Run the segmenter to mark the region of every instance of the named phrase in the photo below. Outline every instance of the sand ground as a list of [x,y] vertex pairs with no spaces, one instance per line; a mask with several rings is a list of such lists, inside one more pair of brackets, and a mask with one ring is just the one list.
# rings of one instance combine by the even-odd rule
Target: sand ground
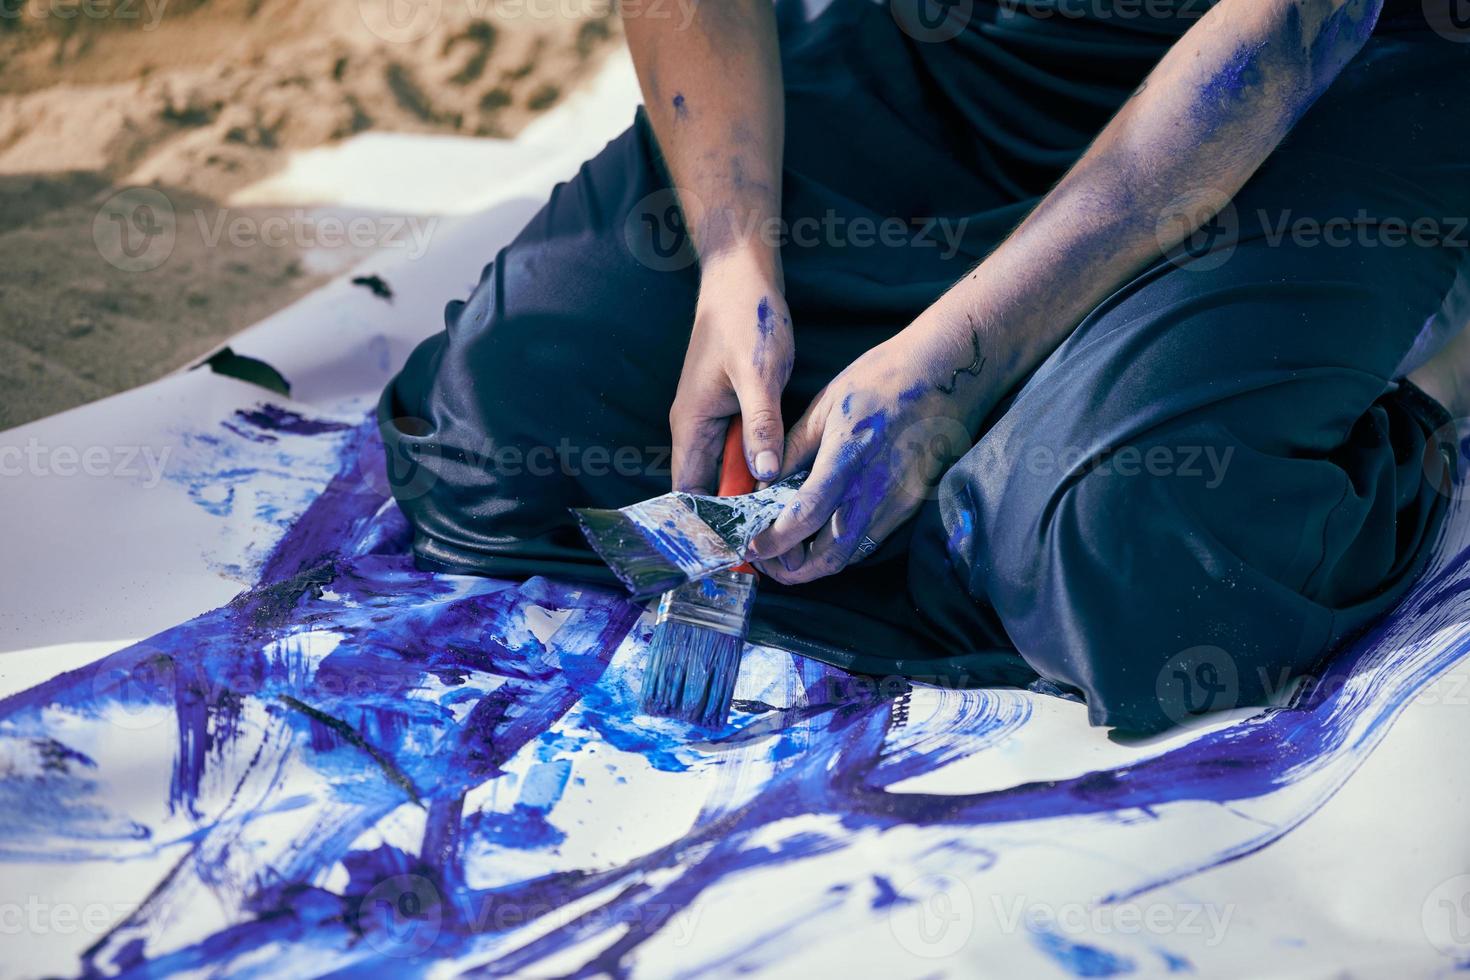
[[291,151],[323,146],[370,129],[509,137],[588,78],[618,39],[618,25],[607,2],[511,3],[504,0],[0,0],[0,269],[0,428],[13,426],[144,382],[196,361],[232,334],[275,311],[371,252],[383,237],[408,235],[404,220],[432,216],[364,214],[366,235],[342,234],[344,215],[260,204],[231,205],[231,195],[281,169]]

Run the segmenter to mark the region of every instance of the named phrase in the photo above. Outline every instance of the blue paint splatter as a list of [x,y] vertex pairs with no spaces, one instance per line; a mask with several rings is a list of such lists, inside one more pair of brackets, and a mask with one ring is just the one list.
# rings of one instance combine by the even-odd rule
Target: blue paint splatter
[[1053,930],[1032,926],[1031,933],[1033,943],[1057,964],[1076,977],[1111,977],[1129,974],[1135,971],[1135,965],[1132,960],[1109,952],[1098,947],[1073,941]]
[[[83,973],[230,971],[298,950],[314,970],[370,973],[422,968],[461,954],[493,973],[534,972],[577,947],[596,951],[574,975],[625,974],[638,948],[711,890],[750,873],[842,852],[858,841],[901,828],[951,828],[958,835],[1061,818],[1109,821],[1186,802],[1237,805],[1309,781],[1312,789],[1223,849],[1164,860],[1102,900],[1117,901],[1268,847],[1316,811],[1366,758],[1403,706],[1465,655],[1467,644],[1385,646],[1383,639],[1410,622],[1417,636],[1432,637],[1464,620],[1466,554],[1421,584],[1393,617],[1340,656],[1294,709],[1270,711],[1120,767],[980,792],[942,794],[892,788],[1011,738],[1030,719],[1030,702],[976,693],[944,702],[959,708],[937,738],[895,728],[891,699],[826,666],[798,659],[790,681],[801,695],[785,706],[743,701],[737,725],[704,743],[676,724],[654,724],[633,714],[640,662],[612,658],[625,638],[646,646],[638,608],[614,593],[534,579],[518,585],[415,571],[402,515],[366,482],[358,453],[377,446],[371,420],[334,442],[342,469],[271,553],[256,585],[226,606],[0,702],[0,732],[16,771],[0,784],[0,859],[21,862],[114,862],[179,855],[140,914],[125,919],[83,955]],[[481,880],[512,857],[557,849],[569,831],[549,819],[585,754],[604,744],[632,753],[661,772],[713,771],[748,747],[773,762],[771,776],[742,795],[718,800],[663,846],[586,867]],[[227,926],[171,947],[147,909],[177,898],[173,884],[229,874],[231,851],[265,846],[249,829],[288,813],[306,818],[300,833],[273,852],[252,854],[250,877],[229,885],[242,897]],[[95,748],[116,741],[119,720],[168,726],[174,746],[167,815],[131,809],[107,790],[113,762]],[[1054,934],[1036,933],[1037,950],[1077,976],[1110,976],[1134,969],[1131,959]],[[422,841],[410,850],[373,833],[402,808],[422,815]],[[994,865],[995,857],[959,835],[949,857]],[[872,876],[877,904],[903,901],[886,878]],[[798,817],[817,817],[812,828],[781,834]],[[884,417],[862,423],[881,435]],[[531,764],[514,780],[512,760]],[[302,770],[317,781],[303,792]]]

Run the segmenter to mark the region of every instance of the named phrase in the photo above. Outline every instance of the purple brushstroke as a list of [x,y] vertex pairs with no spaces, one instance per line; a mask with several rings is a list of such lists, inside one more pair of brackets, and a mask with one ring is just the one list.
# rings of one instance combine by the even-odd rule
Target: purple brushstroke
[[[471,886],[466,854],[491,845],[532,852],[556,845],[564,831],[547,821],[550,806],[568,787],[562,770],[540,773],[508,812],[466,814],[464,799],[577,705],[600,739],[676,772],[697,752],[684,734],[628,724],[628,701],[607,685],[611,655],[641,612],[617,595],[534,579],[519,585],[435,576],[411,568],[403,519],[366,480],[360,455],[378,448],[372,422],[336,435],[341,471],[273,551],[256,586],[222,608],[0,702],[0,723],[31,741],[44,763],[35,774],[0,782],[0,832],[5,860],[119,860],[119,847],[184,848],[152,901],[164,902],[175,876],[223,874],[223,860],[253,820],[301,805],[320,809],[311,833],[240,886],[247,916],[182,949],[151,947],[147,903],[85,954],[84,972],[163,975],[185,970],[219,970],[298,945],[314,964],[362,973],[425,968],[440,958],[493,948],[480,970],[494,974],[532,971],[584,941],[600,940],[576,976],[626,973],[639,947],[713,887],[763,869],[844,851],[861,832],[944,826],[968,834],[989,825],[1153,811],[1184,800],[1228,805],[1267,796],[1314,776],[1318,784],[1286,821],[1260,825],[1252,837],[1179,868],[1160,867],[1106,899],[1115,901],[1265,848],[1318,809],[1367,757],[1404,705],[1465,654],[1465,643],[1441,647],[1409,671],[1386,668],[1384,639],[1411,622],[1417,636],[1430,636],[1463,616],[1465,554],[1421,585],[1394,616],[1340,657],[1295,709],[1271,711],[1121,768],[977,793],[894,792],[901,781],[931,773],[1014,732],[1028,721],[1029,703],[1018,699],[955,719],[948,738],[895,748],[893,700],[817,663],[797,661],[803,699],[791,708],[745,703],[749,723],[709,743],[710,754],[769,739],[775,774],[743,803],[713,802],[681,837],[636,858],[606,867],[559,871],[489,888]],[[172,710],[178,733],[170,803],[196,829],[184,840],[163,841],[99,791],[97,763],[65,742],[78,724],[106,725],[109,710]],[[1076,975],[1108,975],[1133,968],[1127,956],[1050,936],[1032,936],[1039,950]],[[418,853],[355,841],[404,804],[424,810],[426,829]],[[313,769],[322,786],[312,801],[284,797],[282,769],[291,758]],[[774,838],[769,829],[787,819],[815,815],[840,829]],[[533,609],[567,616],[546,644],[528,629]],[[314,658],[300,643],[307,632],[338,636],[336,647]],[[875,903],[887,906],[907,900],[884,879],[874,877]],[[327,888],[324,873],[341,864],[346,884]],[[520,937],[521,926],[545,921],[533,939]],[[557,912],[585,903],[576,917]]]

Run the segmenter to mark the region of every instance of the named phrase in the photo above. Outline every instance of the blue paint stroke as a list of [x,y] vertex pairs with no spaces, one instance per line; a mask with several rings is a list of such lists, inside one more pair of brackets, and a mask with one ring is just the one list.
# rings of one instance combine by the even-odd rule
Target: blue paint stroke
[[1030,931],[1033,943],[1051,958],[1053,962],[1075,977],[1114,977],[1133,973],[1136,967],[1133,961],[1109,952],[1098,947],[1074,941],[1056,931],[1032,926]]
[[[943,695],[938,720],[897,722],[892,697],[823,665],[795,659],[794,699],[739,702],[735,724],[709,741],[632,714],[640,662],[612,656],[626,639],[646,649],[639,608],[612,593],[535,579],[518,584],[426,574],[412,568],[404,519],[367,481],[358,454],[377,445],[371,419],[333,443],[341,469],[270,554],[257,584],[223,607],[0,702],[0,730],[15,771],[0,784],[0,861],[88,862],[170,857],[175,862],[143,905],[83,955],[83,973],[231,972],[296,950],[312,972],[422,972],[445,958],[470,955],[485,973],[532,972],[586,942],[591,953],[572,976],[626,975],[640,947],[711,890],[762,870],[844,852],[856,841],[905,827],[951,828],[951,851],[988,869],[996,857],[975,842],[985,826],[1017,828],[1063,818],[1108,823],[1147,813],[1142,832],[1177,803],[1235,805],[1272,796],[1287,802],[1280,819],[1251,821],[1241,838],[1202,853],[1181,853],[1135,875],[1103,900],[1114,903],[1268,847],[1318,810],[1365,760],[1407,703],[1466,654],[1470,641],[1427,642],[1464,619],[1470,569],[1464,552],[1418,586],[1399,611],[1340,656],[1292,709],[1269,711],[1119,768],[981,792],[940,794],[894,788],[1011,739],[1029,721],[1031,701],[976,692]],[[555,812],[590,750],[606,743],[667,772],[715,773],[724,760],[759,749],[772,774],[739,796],[713,796],[685,832],[642,854],[588,867],[482,880],[510,856],[544,854],[567,841]],[[104,748],[118,737],[118,719],[171,725],[175,749],[166,811],[129,812],[110,790]],[[156,929],[180,882],[202,881],[239,898],[229,925],[177,947]],[[1099,947],[1038,933],[1037,949],[1078,976],[1116,975],[1133,961]],[[371,833],[402,808],[422,814],[422,841],[411,851]],[[265,854],[253,823],[297,816],[299,830]],[[872,876],[878,906],[904,901],[885,877]],[[518,790],[471,807],[466,799],[487,786]],[[796,817],[824,818],[787,834],[774,831]],[[249,874],[236,874],[239,853],[250,854]],[[303,766],[314,786],[301,792]]]

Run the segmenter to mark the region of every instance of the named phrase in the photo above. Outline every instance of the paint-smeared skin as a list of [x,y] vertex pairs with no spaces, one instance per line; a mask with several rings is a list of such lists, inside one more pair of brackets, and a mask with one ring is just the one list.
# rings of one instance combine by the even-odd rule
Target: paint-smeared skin
[[1298,0],[1286,9],[1284,28],[1274,36],[1240,46],[1233,57],[1202,85],[1193,111],[1207,139],[1224,126],[1247,114],[1261,111],[1255,99],[1264,95],[1281,108],[1283,130],[1290,127],[1321,95],[1370,36],[1382,9],[1382,0]]
[[[776,379],[782,386],[791,373],[794,361],[794,350],[787,344],[778,343],[778,331],[785,333],[790,331],[791,319],[773,305],[770,296],[765,296],[758,302],[755,314],[757,337],[752,354],[752,365],[759,374]],[[779,347],[783,352],[779,360],[773,356],[772,347]]]
[[685,96],[681,93],[676,93],[671,101],[671,106],[676,120],[680,121],[684,121],[688,119],[689,110]]
[[[187,970],[232,971],[268,955],[281,973],[415,969],[462,956],[490,973],[538,972],[590,939],[588,959],[570,975],[626,974],[641,947],[710,892],[764,868],[818,860],[887,832],[950,828],[953,848],[994,865],[1009,844],[1078,838],[1090,828],[1148,828],[1219,803],[1226,814],[1254,799],[1279,797],[1273,820],[1242,820],[1236,838],[1178,836],[1167,860],[1144,870],[1120,861],[1110,903],[1266,847],[1314,813],[1371,752],[1401,709],[1466,653],[1467,562],[1464,554],[1419,587],[1397,614],[1339,658],[1297,710],[1269,712],[1120,768],[978,793],[895,792],[897,785],[1008,741],[1030,718],[1031,701],[1005,692],[933,693],[937,715],[898,729],[891,699],[821,665],[797,660],[789,708],[744,700],[734,726],[712,742],[691,741],[686,731],[637,724],[630,707],[640,664],[612,657],[624,636],[646,645],[636,608],[610,593],[533,580],[519,586],[414,572],[397,516],[364,483],[352,441],[373,439],[370,423],[339,442],[343,472],[274,551],[265,582],[222,609],[0,702],[0,734],[37,760],[33,771],[0,782],[6,861],[126,861],[168,853],[181,855],[152,897],[86,954],[84,972],[158,975]],[[581,769],[607,759],[579,753],[600,744],[635,754],[664,772],[698,774],[738,759],[769,759],[770,777],[741,799],[713,798],[686,832],[630,860],[479,886],[470,883],[510,853],[522,861],[574,832],[550,822],[552,807]],[[110,718],[122,707],[177,717],[176,815],[157,829],[121,813],[104,791],[107,765],[75,742],[116,739]],[[201,940],[169,945],[170,902],[192,881],[205,881],[233,909],[226,925]],[[1120,969],[1137,955],[1032,930],[1036,950],[1077,974]],[[431,890],[434,931],[419,949],[412,919],[395,933],[381,919],[406,880]],[[466,796],[529,752],[531,768],[516,804],[466,812]],[[417,795],[426,815],[421,844],[405,851],[371,832]],[[887,879],[860,875],[835,892],[862,890],[865,907],[882,912],[911,900]],[[829,902],[786,924],[792,942],[830,938]],[[310,816],[267,852],[250,826],[291,812]],[[312,771],[321,788],[309,798],[285,798],[287,769]],[[321,529],[355,528],[325,564],[315,562]],[[548,613],[567,617],[544,644],[529,627]],[[748,954],[778,956],[784,940],[772,935]],[[1158,963],[1171,967],[1182,959],[1163,949]],[[1118,824],[1126,814],[1149,814],[1152,820]],[[286,698],[311,707],[307,712],[280,707]],[[803,816],[826,819],[782,832]],[[327,872],[340,865],[346,876],[329,885]],[[1451,629],[1455,642],[1430,642]]]

